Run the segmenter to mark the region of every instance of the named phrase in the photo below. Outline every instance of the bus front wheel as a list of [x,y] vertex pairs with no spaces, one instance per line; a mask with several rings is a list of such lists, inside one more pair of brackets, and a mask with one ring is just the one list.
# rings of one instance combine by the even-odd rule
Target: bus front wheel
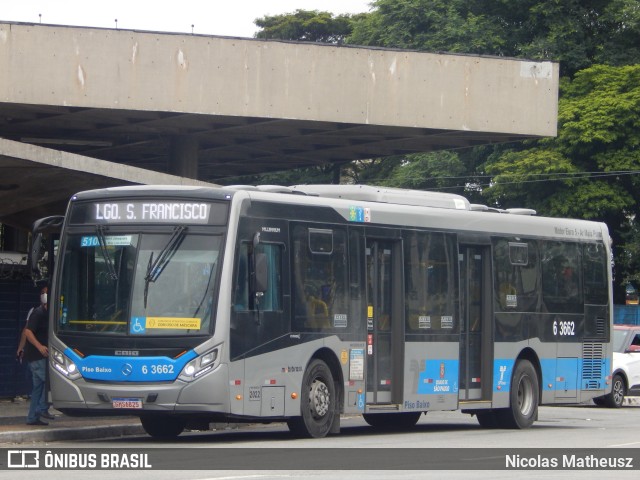
[[527,360],[519,360],[516,364],[512,380],[510,395],[510,405],[508,408],[496,411],[497,418],[501,427],[506,428],[522,429],[530,427],[537,418],[539,399],[539,384],[537,374],[531,362]]
[[302,437],[320,438],[324,437],[330,433],[335,417],[338,413],[336,388],[331,371],[324,361],[315,358],[309,365],[303,377],[300,399],[301,405],[301,416],[290,418],[287,422],[288,427],[294,435]]
[[175,438],[183,432],[187,422],[183,418],[172,416],[142,416],[140,418],[142,426],[146,433],[152,437],[158,439],[169,440]]

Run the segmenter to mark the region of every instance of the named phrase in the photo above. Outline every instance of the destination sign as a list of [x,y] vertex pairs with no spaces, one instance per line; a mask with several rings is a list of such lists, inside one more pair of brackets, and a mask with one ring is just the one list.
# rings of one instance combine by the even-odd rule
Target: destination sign
[[221,203],[178,201],[137,201],[133,202],[100,202],[88,204],[75,204],[71,218],[72,223],[114,224],[133,223],[194,224],[225,224],[227,217],[227,204]]

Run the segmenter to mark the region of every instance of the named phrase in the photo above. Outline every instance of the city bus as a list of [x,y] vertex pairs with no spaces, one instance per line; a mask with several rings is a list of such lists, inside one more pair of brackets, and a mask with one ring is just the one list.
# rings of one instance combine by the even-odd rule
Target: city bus
[[55,408],[68,415],[136,415],[151,437],[170,439],[187,430],[204,430],[219,422],[285,422],[295,435],[316,438],[339,433],[341,416],[362,415],[367,423],[378,429],[410,429],[429,411],[457,410],[473,416],[485,428],[528,428],[537,420],[539,405],[578,404],[611,391],[612,276],[610,238],[605,224],[580,220],[539,217],[530,209],[501,210],[473,204],[459,195],[355,185],[308,185],[288,187],[273,186],[195,187],[145,186],[109,188],[78,193],[71,198],[64,220],[51,286],[49,355],[51,397]]

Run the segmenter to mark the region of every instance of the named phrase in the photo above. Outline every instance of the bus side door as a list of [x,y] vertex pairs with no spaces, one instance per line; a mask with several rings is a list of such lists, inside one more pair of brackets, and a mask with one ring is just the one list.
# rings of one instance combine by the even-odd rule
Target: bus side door
[[403,338],[404,332],[402,290],[402,242],[396,239],[368,238],[366,240],[366,283],[367,329],[367,404],[400,404],[402,399],[403,379]]
[[477,245],[461,245],[459,249],[462,320],[460,338],[460,401],[479,400],[490,400],[492,385],[492,360],[493,356],[492,339],[491,295],[492,289],[491,266],[491,252],[489,246]]

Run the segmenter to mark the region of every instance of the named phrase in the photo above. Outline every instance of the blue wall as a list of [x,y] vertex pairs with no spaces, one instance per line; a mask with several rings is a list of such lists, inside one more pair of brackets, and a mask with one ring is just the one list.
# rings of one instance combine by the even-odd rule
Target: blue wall
[[39,287],[35,287],[30,280],[0,280],[0,398],[13,397],[30,393],[31,387],[31,381],[28,375],[26,363],[20,363],[16,361],[16,353],[20,335],[25,323],[27,313],[33,307],[39,305]]
[[640,325],[640,305],[614,305],[614,324],[627,324]]

